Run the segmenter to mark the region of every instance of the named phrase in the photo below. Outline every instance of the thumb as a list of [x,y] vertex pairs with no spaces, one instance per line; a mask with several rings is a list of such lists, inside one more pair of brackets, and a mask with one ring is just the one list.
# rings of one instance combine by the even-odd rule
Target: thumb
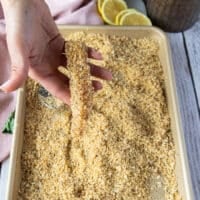
[[18,37],[17,36],[11,37],[8,36],[7,39],[8,49],[10,57],[11,63],[11,72],[9,80],[4,83],[4,84],[0,86],[0,89],[4,91],[5,92],[10,92],[15,90],[22,86],[28,75],[29,62],[28,55],[28,51],[24,41]]

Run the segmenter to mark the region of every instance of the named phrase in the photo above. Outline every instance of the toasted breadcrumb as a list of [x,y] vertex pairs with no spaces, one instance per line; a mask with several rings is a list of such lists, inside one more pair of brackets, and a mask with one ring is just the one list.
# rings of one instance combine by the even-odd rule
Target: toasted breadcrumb
[[88,34],[82,32],[69,35],[67,40],[76,41],[98,49],[103,54],[105,66],[113,73],[113,81],[102,81],[104,88],[93,95],[93,106],[89,116],[86,128],[82,136],[70,133],[71,115],[71,110],[68,106],[57,109],[49,109],[40,103],[37,93],[39,85],[30,80],[27,84],[27,103],[23,150],[21,159],[22,173],[22,179],[18,199],[23,200],[126,200],[181,200],[178,190],[175,169],[176,164],[175,157],[175,147],[170,126],[170,121],[165,93],[163,70],[159,59],[157,42],[149,38],[135,39],[123,36],[96,34]]
[[72,41],[67,41],[69,42],[66,42],[65,52],[67,57],[67,65],[70,77],[70,81],[71,101],[72,117],[71,132],[72,134],[76,134],[81,135],[84,131],[89,114],[91,110],[92,104],[93,90],[92,83],[90,75],[90,68],[87,62],[87,48],[84,43]]

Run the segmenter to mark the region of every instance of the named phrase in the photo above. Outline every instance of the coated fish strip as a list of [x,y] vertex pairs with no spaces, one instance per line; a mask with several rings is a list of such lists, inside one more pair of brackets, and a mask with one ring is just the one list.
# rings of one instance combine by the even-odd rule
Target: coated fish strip
[[90,68],[88,64],[87,63],[87,48],[84,43],[72,41],[68,41],[66,44],[65,49],[66,57],[67,55],[68,68],[70,75],[70,80],[71,102],[72,116],[71,133],[74,134],[82,134],[86,125],[86,122],[88,118],[89,113],[91,109],[92,105],[93,89],[90,74]]

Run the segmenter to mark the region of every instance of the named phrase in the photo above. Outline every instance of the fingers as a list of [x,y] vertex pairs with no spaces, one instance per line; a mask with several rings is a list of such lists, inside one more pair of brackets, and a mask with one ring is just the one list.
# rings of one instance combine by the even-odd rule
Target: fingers
[[[109,70],[103,68],[90,63],[87,63],[90,65],[91,75],[101,79],[107,80],[111,80],[112,78],[112,73],[108,71]],[[101,53],[100,53],[94,49],[89,47],[88,48],[88,58],[96,59],[97,60],[101,60],[103,59]],[[66,66],[66,58],[62,63],[62,65],[65,61],[65,65],[62,66]],[[63,53],[64,57],[66,56]]]
[[96,80],[92,81],[92,86],[93,86],[95,91],[101,90],[102,88],[102,84],[98,81],[94,81]]
[[102,53],[100,53],[92,48],[88,47],[88,57],[91,58],[98,60],[102,60],[103,58],[101,54]]
[[[54,96],[56,97],[65,103],[69,105],[70,105],[70,96],[69,83],[69,79],[63,74],[58,71],[55,71],[45,76],[39,75],[37,75],[37,79],[40,83],[42,85]],[[95,91],[102,89],[102,85],[100,82],[96,81],[92,81],[92,85],[93,85]],[[33,75],[32,78],[35,78]]]
[[[106,80],[111,80],[112,78],[112,73],[105,69],[101,67],[89,63],[91,71],[91,75],[92,75],[99,78]],[[88,57],[91,58],[98,60],[102,60],[103,59],[101,53],[100,53],[92,48],[88,47]]]
[[23,45],[23,40],[20,39],[20,37],[14,36],[10,38],[8,38],[8,48],[11,61],[11,75],[8,81],[4,83],[4,84],[0,86],[0,89],[4,91],[5,92],[10,92],[15,90],[21,86],[23,86],[22,85],[26,79],[28,74],[29,62],[27,54],[27,50],[24,44]]
[[97,66],[93,64],[88,64],[90,65],[90,69],[91,75],[92,75],[99,78],[106,80],[111,80],[112,78],[112,73],[105,69],[101,67]]
[[69,105],[70,103],[70,96],[69,83],[69,79],[64,75],[58,71],[55,71],[48,74],[42,75],[44,74],[37,74],[37,76],[33,76],[35,75],[31,74],[31,78],[36,79],[37,79],[38,82],[48,90],[51,94],[59,99],[65,103]]

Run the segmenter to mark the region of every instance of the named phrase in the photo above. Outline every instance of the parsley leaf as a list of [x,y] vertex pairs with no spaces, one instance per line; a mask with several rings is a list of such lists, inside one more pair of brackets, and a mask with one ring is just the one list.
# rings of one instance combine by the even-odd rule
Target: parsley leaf
[[5,125],[3,131],[3,133],[8,134],[12,134],[13,132],[14,126],[15,112],[12,112]]

